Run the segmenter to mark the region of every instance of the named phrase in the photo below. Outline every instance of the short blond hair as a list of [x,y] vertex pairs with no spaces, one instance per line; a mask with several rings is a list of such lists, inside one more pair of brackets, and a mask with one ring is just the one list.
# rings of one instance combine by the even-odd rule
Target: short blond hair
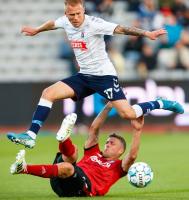
[[65,0],[65,7],[68,5],[74,6],[78,4],[82,4],[80,5],[84,6],[84,0]]

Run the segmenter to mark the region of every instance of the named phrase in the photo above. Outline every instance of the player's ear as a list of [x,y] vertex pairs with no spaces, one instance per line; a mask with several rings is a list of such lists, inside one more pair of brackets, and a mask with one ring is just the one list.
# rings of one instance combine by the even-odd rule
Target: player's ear
[[120,148],[118,152],[121,156],[124,152],[125,152],[123,148]]

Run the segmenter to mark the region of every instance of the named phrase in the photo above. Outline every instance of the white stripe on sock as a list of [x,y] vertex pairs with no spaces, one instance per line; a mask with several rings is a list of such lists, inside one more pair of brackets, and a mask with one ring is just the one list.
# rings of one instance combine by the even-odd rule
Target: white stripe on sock
[[137,118],[143,115],[143,111],[141,107],[138,105],[136,104],[131,107],[135,110],[136,115],[136,119]]
[[45,99],[41,98],[38,104],[38,105],[47,107],[52,108],[52,105],[53,103]]
[[31,138],[35,140],[36,138],[36,134],[33,132],[29,130],[28,129],[27,133]]
[[159,102],[160,108],[161,110],[163,108],[163,104],[162,100],[157,100],[158,104]]

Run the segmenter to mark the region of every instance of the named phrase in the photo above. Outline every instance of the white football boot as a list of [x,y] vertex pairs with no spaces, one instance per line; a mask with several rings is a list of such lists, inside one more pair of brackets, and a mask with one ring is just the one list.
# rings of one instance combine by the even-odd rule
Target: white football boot
[[25,153],[25,150],[20,150],[16,157],[16,159],[15,163],[12,164],[10,168],[10,173],[13,174],[18,174],[22,172],[22,171],[26,169]]
[[77,119],[77,115],[76,113],[72,113],[68,115],[64,118],[60,128],[58,132],[57,133],[56,138],[57,140],[62,142],[66,140],[71,135],[73,127]]

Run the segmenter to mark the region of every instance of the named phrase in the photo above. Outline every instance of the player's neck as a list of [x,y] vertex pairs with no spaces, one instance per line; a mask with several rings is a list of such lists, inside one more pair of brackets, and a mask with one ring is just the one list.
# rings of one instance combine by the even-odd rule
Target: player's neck
[[107,160],[116,160],[120,158],[118,157],[108,157],[103,155],[103,159],[104,158]]

